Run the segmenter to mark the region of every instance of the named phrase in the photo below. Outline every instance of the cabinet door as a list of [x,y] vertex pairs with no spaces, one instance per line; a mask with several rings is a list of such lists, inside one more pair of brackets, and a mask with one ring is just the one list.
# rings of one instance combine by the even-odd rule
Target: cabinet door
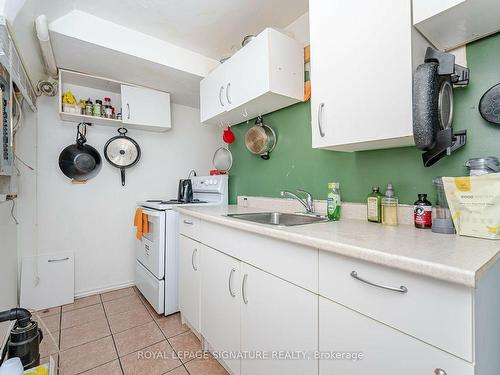
[[[319,349],[322,357],[319,362],[319,375],[341,374],[360,375],[373,374],[396,375],[402,374],[409,375],[434,375],[436,369],[443,369],[445,374],[473,375],[474,371],[473,365],[456,357],[420,341],[341,305],[320,297],[319,304]],[[362,357],[357,356],[358,360],[354,360],[353,353],[361,353]],[[410,321],[412,316],[407,316]]]
[[364,1],[360,0],[347,1],[341,0],[309,0],[312,97],[311,99],[312,137],[313,147],[329,148],[344,151],[352,151],[409,145],[412,141],[412,47],[411,0]]
[[180,234],[179,239],[179,305],[181,313],[194,330],[200,333],[200,311],[201,289],[201,277],[200,264],[201,252],[200,244]]
[[[201,317],[201,332],[211,349],[220,352],[237,353],[240,349],[240,261],[203,245],[202,271],[202,294],[201,303],[203,307]],[[240,374],[240,360],[232,359],[225,359],[224,361],[234,375]]]
[[[234,109],[250,102],[254,99],[264,94],[269,88],[269,52],[267,47],[269,39],[267,30],[262,33],[234,55],[228,60],[226,70],[225,99],[228,105],[228,110]],[[241,117],[240,121],[244,121],[243,112],[243,108],[238,111]],[[247,118],[253,118],[255,113],[249,113]]]
[[228,61],[213,71],[205,78],[200,83],[200,119],[202,123],[218,124],[223,119],[223,115],[226,110],[228,105],[226,95],[226,73]]
[[121,85],[122,107],[122,120],[124,124],[139,125],[145,129],[161,131],[162,130],[168,130],[171,126],[170,103],[170,94],[155,90],[131,86]]
[[[318,345],[318,296],[312,293],[267,273],[246,264],[242,264],[241,341],[241,351],[257,355],[267,355],[269,359],[243,359],[241,363],[241,375],[274,375],[278,374],[297,375],[317,374],[318,368],[318,361],[313,357]],[[312,355],[309,359],[300,356],[296,359],[287,359],[285,355],[297,355],[298,352],[305,353],[305,356]]]

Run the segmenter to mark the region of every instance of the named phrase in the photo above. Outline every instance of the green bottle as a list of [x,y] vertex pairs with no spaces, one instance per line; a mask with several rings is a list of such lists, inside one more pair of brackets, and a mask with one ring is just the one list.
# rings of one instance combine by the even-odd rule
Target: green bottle
[[340,218],[341,210],[340,183],[331,182],[333,183],[328,183],[327,207],[327,216],[330,221],[338,221]]
[[383,195],[380,191],[379,187],[373,187],[372,192],[368,195],[367,200],[367,217],[368,221],[372,222],[381,223],[382,219],[381,208],[381,202]]

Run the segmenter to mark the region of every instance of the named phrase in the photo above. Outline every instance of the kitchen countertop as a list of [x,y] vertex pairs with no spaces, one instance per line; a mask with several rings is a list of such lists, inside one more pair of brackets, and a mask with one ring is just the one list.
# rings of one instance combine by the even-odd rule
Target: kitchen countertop
[[343,219],[337,222],[327,222],[288,227],[260,224],[224,216],[229,213],[267,212],[266,210],[230,205],[228,206],[205,206],[175,207],[176,211],[199,219],[233,228],[295,243],[355,258],[470,287],[475,287],[482,274],[496,261],[500,258],[500,241],[473,238],[454,235],[437,234],[429,230],[417,229],[409,225],[400,225],[396,227],[385,226],[363,220]]

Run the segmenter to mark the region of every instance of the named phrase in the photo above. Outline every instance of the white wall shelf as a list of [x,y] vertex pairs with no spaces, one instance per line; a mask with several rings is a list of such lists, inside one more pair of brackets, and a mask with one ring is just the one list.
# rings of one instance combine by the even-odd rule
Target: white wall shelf
[[[170,94],[119,81],[72,71],[59,69],[59,115],[61,120],[74,123],[87,122],[96,125],[122,127],[159,132],[169,130],[171,126],[170,109]],[[96,98],[102,101],[104,97],[110,97],[116,113],[122,112],[122,119],[115,119],[67,112],[63,111],[62,95],[68,90],[72,92],[78,102],[89,98],[95,103]]]

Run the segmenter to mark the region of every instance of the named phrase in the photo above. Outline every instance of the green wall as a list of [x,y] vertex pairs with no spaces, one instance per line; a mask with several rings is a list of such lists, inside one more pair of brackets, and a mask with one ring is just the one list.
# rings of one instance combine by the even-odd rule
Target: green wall
[[467,58],[471,79],[468,87],[455,90],[455,106],[454,129],[468,129],[468,144],[450,156],[442,159],[432,167],[424,168],[421,159],[421,151],[414,147],[348,153],[311,149],[310,102],[294,105],[264,116],[265,123],[271,126],[277,134],[278,141],[269,161],[263,160],[247,151],[244,142],[245,133],[254,124],[254,120],[232,127],[236,140],[230,147],[234,160],[230,175],[230,202],[235,204],[237,195],[265,196],[278,197],[282,189],[290,189],[303,188],[311,192],[315,198],[326,199],[328,181],[338,181],[341,185],[342,200],[354,202],[364,202],[372,186],[380,186],[383,190],[387,182],[392,182],[402,203],[413,203],[417,198],[417,193],[427,192],[434,201],[433,177],[445,175],[450,176],[463,175],[466,171],[463,163],[471,157],[490,156],[500,157],[500,125],[490,124],[482,119],[477,109],[479,100],[487,89],[500,81],[500,33],[467,45]]

